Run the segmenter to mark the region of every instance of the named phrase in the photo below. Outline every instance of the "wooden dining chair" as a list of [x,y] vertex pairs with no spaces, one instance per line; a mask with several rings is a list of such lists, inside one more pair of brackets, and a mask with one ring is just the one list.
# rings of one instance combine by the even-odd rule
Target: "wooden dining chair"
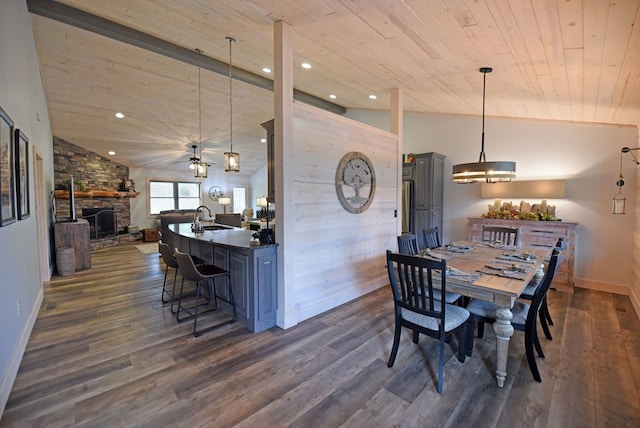
[[417,255],[419,252],[417,237],[415,234],[406,232],[397,237],[398,249],[399,254],[411,255]]
[[[525,332],[525,350],[527,359],[532,375],[536,381],[542,382],[533,351],[534,346],[540,358],[544,358],[544,353],[538,338],[536,321],[541,306],[551,285],[559,264],[561,251],[554,248],[546,273],[535,293],[531,304],[520,301],[516,301],[511,311],[513,315],[511,322],[514,330]],[[496,312],[500,307],[495,303],[473,298],[466,307],[470,314],[470,322],[493,323],[496,319]],[[466,344],[467,348],[466,355],[471,357],[473,346],[473,326],[471,325],[467,330]]]
[[437,226],[432,228],[423,228],[423,237],[424,247],[431,249],[441,247],[441,242],[439,234],[439,230]]
[[[393,345],[387,366],[393,367],[399,347],[402,327],[406,327],[412,330],[412,338],[414,343],[418,343],[419,335],[421,333],[439,340],[439,356],[437,390],[441,394],[443,383],[444,346],[449,334],[457,331],[458,341],[458,361],[465,362],[465,344],[467,324],[469,317],[469,313],[465,308],[441,302],[434,297],[441,291],[434,287],[434,271],[446,272],[446,261],[393,253],[387,249],[387,266],[394,303],[395,325]],[[442,275],[439,287],[446,292],[446,276]]]
[[[548,297],[543,300],[539,313],[540,323],[546,338],[551,341],[553,338],[548,325],[554,325],[547,303]],[[531,301],[534,298],[535,292],[540,284],[541,280],[537,278],[533,278],[525,288],[519,297],[523,299]],[[565,250],[566,246],[565,237],[559,237],[554,247],[561,251]]]
[[[411,233],[404,233],[397,237],[398,243],[398,253],[406,255],[418,255],[419,253],[417,238],[415,234]],[[445,302],[450,304],[462,301],[462,295],[453,292],[445,291],[444,294],[445,298],[444,299]],[[438,300],[442,300],[442,295],[438,293],[435,298]]]
[[500,242],[506,245],[512,245],[516,246],[519,245],[519,239],[520,229],[516,227],[516,228],[505,227],[491,226],[482,226],[482,241]]

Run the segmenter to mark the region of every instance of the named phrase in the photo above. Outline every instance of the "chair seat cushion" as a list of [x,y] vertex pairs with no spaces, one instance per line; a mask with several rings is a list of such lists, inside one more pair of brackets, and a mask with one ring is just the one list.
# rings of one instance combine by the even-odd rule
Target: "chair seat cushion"
[[[466,308],[473,315],[485,318],[496,319],[496,312],[500,307],[494,303],[478,299],[472,299],[469,303]],[[511,309],[513,316],[511,322],[513,324],[524,325],[526,320],[530,305],[524,302],[516,301],[513,308]]]
[[520,296],[520,297],[528,300],[532,300],[536,290],[537,290],[539,285],[540,285],[540,280],[536,278],[533,278],[528,284],[523,291]]
[[[444,331],[448,332],[458,327],[465,322],[466,322],[470,315],[469,311],[464,308],[454,305],[446,304],[446,310]],[[403,319],[431,330],[439,331],[439,319],[414,312],[408,309],[401,307],[401,315]],[[438,310],[440,309],[441,302],[436,300],[434,303],[434,307]]]
[[[445,300],[444,298],[445,303],[453,303],[460,299],[463,296],[457,293],[450,292],[446,291],[448,292],[445,292]],[[440,297],[441,296],[437,295],[436,298]],[[438,299],[441,300],[443,299]]]
[[[455,302],[462,297],[460,294],[452,292],[445,292],[445,300],[444,298],[445,303],[449,303],[450,304]],[[441,294],[442,296],[441,290],[434,290],[434,299],[440,301],[442,301]]]
[[228,271],[224,269],[218,267],[214,265],[206,264],[202,265],[200,265],[196,266],[196,268],[200,274],[204,276],[211,277],[223,274],[228,274]]

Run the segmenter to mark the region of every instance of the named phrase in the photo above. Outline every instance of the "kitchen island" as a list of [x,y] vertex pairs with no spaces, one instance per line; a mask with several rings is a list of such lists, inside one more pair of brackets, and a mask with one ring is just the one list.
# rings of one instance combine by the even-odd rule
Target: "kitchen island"
[[[219,225],[212,225],[209,230],[193,232],[190,223],[175,223],[168,225],[169,240],[181,251],[197,256],[209,263],[229,271],[236,305],[237,320],[251,331],[256,333],[272,327],[276,325],[277,300],[277,244],[260,244],[255,246],[250,244],[254,231]],[[231,307],[220,300],[219,305],[231,315]],[[226,294],[227,287],[221,285],[219,291],[222,295]]]

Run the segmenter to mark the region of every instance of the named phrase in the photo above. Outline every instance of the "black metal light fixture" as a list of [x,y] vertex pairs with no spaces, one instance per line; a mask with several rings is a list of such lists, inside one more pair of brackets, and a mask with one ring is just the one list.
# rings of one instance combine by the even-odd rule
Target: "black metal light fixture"
[[[195,151],[197,146],[193,145],[194,153],[192,164],[193,169],[195,178],[207,178],[207,164],[202,161],[202,129],[201,86],[201,68],[202,67],[198,66],[198,111],[199,133],[200,154],[200,158],[196,157]],[[200,55],[204,52],[199,49],[195,49]]]
[[233,122],[232,91],[232,43],[236,41],[233,37],[226,36],[226,39],[229,43],[229,106],[230,150],[224,153],[224,168],[225,172],[239,172],[239,154],[233,151]]
[[485,100],[486,80],[486,74],[494,71],[489,67],[483,67],[478,70],[484,75],[483,86],[482,132],[481,143],[481,150],[478,162],[453,165],[452,178],[454,182],[461,184],[472,183],[482,181],[489,183],[504,182],[511,182],[515,175],[516,166],[515,162],[507,161],[501,161],[487,162],[484,147]]
[[619,177],[616,183],[618,187],[618,193],[614,195],[612,209],[612,214],[626,214],[626,199],[625,195],[621,191],[621,190],[625,183],[624,181],[622,163],[622,157],[623,153],[630,153],[633,158],[634,164],[639,165],[640,163],[636,155],[631,151],[636,150],[640,150],[640,148],[635,148],[623,147],[620,154]]

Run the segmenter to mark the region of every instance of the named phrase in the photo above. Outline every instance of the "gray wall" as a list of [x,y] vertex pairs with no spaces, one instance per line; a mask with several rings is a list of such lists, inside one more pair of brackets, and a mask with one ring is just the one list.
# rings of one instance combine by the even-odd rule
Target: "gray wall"
[[[45,160],[44,170],[45,192],[47,196],[53,188],[53,170],[52,139],[32,30],[32,22],[24,0],[3,0],[0,5],[0,105],[29,139],[29,153],[30,201],[31,217],[0,228],[0,335],[0,367],[2,374],[0,389],[0,409],[4,409],[17,370],[42,298],[42,281],[49,278],[41,278],[38,266],[34,186],[33,157],[34,147]],[[38,202],[48,207],[49,203],[48,199]],[[40,237],[48,243],[50,236]]]

